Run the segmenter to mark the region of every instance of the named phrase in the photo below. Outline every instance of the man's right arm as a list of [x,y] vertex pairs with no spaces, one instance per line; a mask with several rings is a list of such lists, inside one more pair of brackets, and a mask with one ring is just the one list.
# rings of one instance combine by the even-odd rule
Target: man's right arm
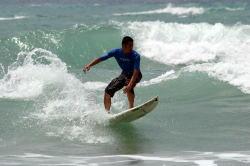
[[90,70],[91,67],[101,62],[101,59],[99,58],[94,59],[91,63],[90,63],[84,66],[83,70],[85,73]]
[[105,54],[99,58],[94,59],[93,61],[88,64],[84,66],[83,71],[85,72],[89,71],[91,67],[101,62],[102,61],[104,61],[114,56],[114,54],[116,50],[114,49],[110,51]]

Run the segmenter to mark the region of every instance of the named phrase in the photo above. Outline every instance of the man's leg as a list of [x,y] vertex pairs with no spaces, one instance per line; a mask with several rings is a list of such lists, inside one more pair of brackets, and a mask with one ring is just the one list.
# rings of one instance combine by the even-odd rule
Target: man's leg
[[105,109],[108,113],[110,111],[111,103],[111,98],[109,94],[105,93],[104,96],[104,103]]
[[[132,91],[127,92],[127,96],[129,104],[129,108],[133,108],[134,106],[134,101],[135,97],[134,88],[135,88],[137,83],[140,82],[141,78],[142,78],[142,74],[140,73],[136,81],[136,83],[131,90]],[[130,79],[127,79],[125,85],[128,85],[130,81]]]
[[124,86],[125,82],[125,77],[122,75],[120,75],[120,76],[112,80],[109,84],[105,89],[104,100],[104,105],[107,112],[109,112],[111,107],[111,99],[117,91],[119,91]]
[[133,108],[134,106],[134,101],[135,95],[132,91],[128,91],[130,92],[127,92],[127,95],[129,104],[129,108]]

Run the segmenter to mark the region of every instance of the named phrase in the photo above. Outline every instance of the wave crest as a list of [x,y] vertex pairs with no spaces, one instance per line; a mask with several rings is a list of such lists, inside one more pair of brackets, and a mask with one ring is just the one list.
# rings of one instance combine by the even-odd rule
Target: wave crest
[[250,50],[249,44],[250,42],[250,25],[242,25],[226,26],[220,23],[215,24],[201,23],[184,24],[174,23],[166,23],[164,22],[156,21],[154,22],[129,22],[127,26],[123,30],[123,34],[131,34],[136,40],[139,51],[146,57],[167,65],[178,66],[182,68],[186,71],[201,71],[220,80],[227,82],[232,85],[236,86],[245,93],[250,93],[250,57],[247,56]]
[[112,15],[118,16],[135,15],[139,15],[156,14],[163,14],[165,13],[175,15],[196,15],[203,14],[205,11],[205,9],[201,7],[178,7],[171,5],[173,4],[169,4],[164,8],[154,10],[138,12],[134,12],[120,13],[116,13]]
[[6,21],[15,20],[26,19],[29,17],[25,16],[16,16],[12,17],[0,17],[0,21]]

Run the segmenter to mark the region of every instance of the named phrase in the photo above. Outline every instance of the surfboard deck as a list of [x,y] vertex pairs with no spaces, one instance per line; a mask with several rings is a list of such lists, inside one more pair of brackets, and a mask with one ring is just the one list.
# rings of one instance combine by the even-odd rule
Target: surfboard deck
[[134,121],[144,116],[154,110],[154,109],[157,105],[159,101],[159,100],[158,96],[157,96],[140,105],[130,109],[124,111],[116,114],[111,115],[109,119],[109,123],[112,125],[118,124],[121,123],[126,123]]

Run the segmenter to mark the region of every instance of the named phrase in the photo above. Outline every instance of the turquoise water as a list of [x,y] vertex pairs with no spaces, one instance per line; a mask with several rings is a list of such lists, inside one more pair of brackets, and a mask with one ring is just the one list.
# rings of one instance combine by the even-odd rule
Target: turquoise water
[[[168,1],[158,0],[120,1],[116,0],[108,1],[82,1],[78,0],[71,2],[65,0],[55,1],[0,1],[0,144],[0,165],[175,165],[184,166],[188,165],[209,166],[250,165],[250,134],[249,130],[250,88],[250,45],[250,13],[248,1],[232,1],[228,0],[220,1]],[[114,60],[107,61],[95,67],[86,75],[81,72],[82,66],[112,48],[120,47],[121,38],[125,35],[131,35],[135,40],[135,49],[142,55],[141,66],[144,78],[136,89],[136,103],[139,104],[158,94],[160,102],[156,110],[147,116],[133,123],[112,127],[107,124],[107,116],[102,105],[103,91],[110,80],[120,74],[120,69]],[[127,109],[127,103],[126,96],[119,91],[113,99],[112,111],[117,112]]]

